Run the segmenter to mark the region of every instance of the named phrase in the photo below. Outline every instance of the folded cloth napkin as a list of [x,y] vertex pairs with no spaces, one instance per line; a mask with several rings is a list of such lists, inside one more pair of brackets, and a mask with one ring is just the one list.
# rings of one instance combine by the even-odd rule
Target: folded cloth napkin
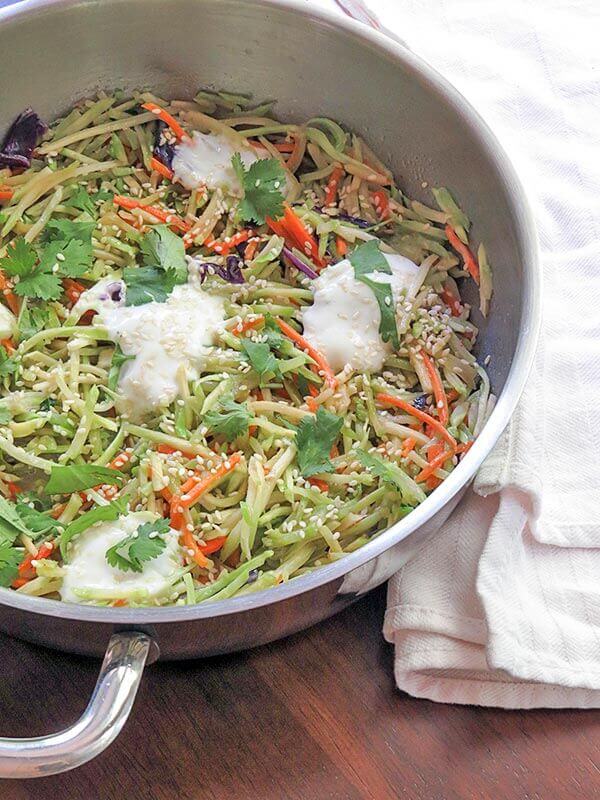
[[417,0],[368,0],[368,5],[385,25],[453,82],[489,122],[513,160],[532,201],[540,236],[544,277],[544,325],[533,372],[509,429],[483,466],[471,491],[447,523],[390,582],[383,635],[395,645],[395,677],[400,690],[437,701],[507,707],[600,707],[600,346],[600,92],[600,56],[595,39],[600,26],[600,5],[597,0]]

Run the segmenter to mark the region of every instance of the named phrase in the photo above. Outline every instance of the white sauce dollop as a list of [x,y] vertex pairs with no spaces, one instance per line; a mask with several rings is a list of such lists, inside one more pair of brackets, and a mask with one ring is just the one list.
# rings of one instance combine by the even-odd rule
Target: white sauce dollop
[[89,599],[101,599],[128,598],[150,599],[165,593],[171,584],[174,575],[184,562],[178,542],[179,533],[171,528],[164,536],[166,547],[157,557],[144,563],[142,572],[122,571],[111,566],[106,559],[106,551],[125,537],[135,532],[140,525],[156,519],[155,515],[145,512],[132,512],[113,521],[97,523],[74,539],[71,545],[70,560],[64,567],[65,572],[60,592],[62,601],[74,603],[85,602],[87,590],[94,596]]
[[[367,372],[381,371],[385,357],[392,352],[392,344],[383,342],[379,333],[380,313],[377,301],[371,289],[355,278],[353,268],[348,258],[326,268],[312,284],[314,295],[313,305],[303,311],[304,337],[324,355],[332,368],[337,372],[349,364],[352,369]],[[391,274],[373,273],[369,276],[375,281],[390,284],[395,305],[403,292],[407,294],[419,269],[417,265],[401,255],[382,253],[390,266]]]
[[105,278],[100,280],[93,286],[82,292],[79,298],[73,307],[72,311],[79,316],[83,315],[87,310],[94,310],[98,312],[105,309],[123,306],[125,302],[125,291],[123,282],[115,278]]
[[259,158],[251,147],[241,148],[223,134],[205,134],[195,131],[191,139],[184,141],[175,147],[175,155],[172,162],[174,177],[180,181],[184,187],[190,190],[204,185],[211,190],[221,188],[235,195],[241,194],[241,186],[232,165],[232,157],[238,152],[246,169]]
[[224,298],[204,292],[195,280],[176,286],[164,303],[152,302],[140,306],[102,307],[94,321],[106,327],[112,340],[119,344],[123,353],[135,357],[121,366],[117,388],[122,399],[117,403],[117,410],[135,420],[159,408],[168,405],[179,395],[182,382],[197,379],[210,346],[214,344],[216,333],[225,316]]
[[0,304],[0,339],[8,339],[13,336],[16,326],[16,316],[7,308],[4,305]]

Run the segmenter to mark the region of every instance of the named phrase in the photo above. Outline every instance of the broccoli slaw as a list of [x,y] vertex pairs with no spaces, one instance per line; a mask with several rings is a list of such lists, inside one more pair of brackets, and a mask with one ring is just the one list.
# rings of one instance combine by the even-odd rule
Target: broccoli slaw
[[270,102],[256,107],[246,95],[202,90],[191,100],[166,100],[151,93],[103,93],[81,102],[48,128],[30,108],[12,124],[0,152],[0,585],[21,593],[79,603],[124,606],[190,604],[254,592],[288,581],[351,553],[407,514],[447,477],[480,432],[494,404],[487,373],[472,353],[478,333],[459,289],[462,280],[478,283],[481,313],[486,316],[491,295],[491,270],[483,244],[474,253],[469,241],[470,221],[446,188],[432,188],[432,206],[407,197],[364,139],[323,116],[300,124],[277,121]]

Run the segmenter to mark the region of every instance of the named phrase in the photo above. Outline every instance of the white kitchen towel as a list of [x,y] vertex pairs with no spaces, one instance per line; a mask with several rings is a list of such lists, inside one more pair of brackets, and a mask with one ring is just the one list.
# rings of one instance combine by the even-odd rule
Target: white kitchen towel
[[540,236],[544,274],[543,331],[532,375],[510,428],[480,471],[474,487],[445,526],[390,582],[384,634],[395,646],[395,677],[400,690],[438,701],[506,707],[600,707],[600,49],[600,1],[591,0],[367,0],[381,22],[442,73],[471,101],[497,134],[515,164],[532,202]]

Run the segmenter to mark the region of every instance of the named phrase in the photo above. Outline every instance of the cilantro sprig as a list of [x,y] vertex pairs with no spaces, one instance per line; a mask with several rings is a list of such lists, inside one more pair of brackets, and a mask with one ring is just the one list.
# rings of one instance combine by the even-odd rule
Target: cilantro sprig
[[374,295],[379,306],[380,314],[379,332],[383,341],[387,342],[391,341],[395,349],[399,348],[399,339],[396,322],[395,307],[392,290],[390,283],[377,281],[370,277],[374,273],[391,274],[391,269],[387,261],[379,249],[379,243],[375,240],[371,240],[354,249],[349,257],[356,279],[370,288]]
[[330,457],[330,452],[337,439],[343,424],[342,418],[320,407],[315,416],[307,416],[302,420],[297,428],[296,442],[298,463],[302,476],[307,477],[316,474],[333,472],[333,466]]
[[226,441],[231,442],[239,436],[244,435],[248,432],[249,423],[251,416],[245,403],[238,403],[234,401],[232,397],[222,399],[216,408],[206,413],[204,417],[203,422],[214,435],[223,435]]
[[285,185],[286,178],[284,170],[278,160],[273,158],[257,160],[246,169],[238,152],[232,157],[232,164],[243,190],[243,197],[238,206],[238,214],[241,220],[248,222],[252,221],[263,225],[267,217],[278,219],[283,215],[284,203],[283,189]]
[[123,275],[127,288],[126,301],[127,306],[142,305],[152,301],[164,302],[177,284],[185,283],[187,279],[187,266],[183,241],[165,225],[155,226],[141,241],[142,267],[124,268]]
[[58,299],[62,292],[62,279],[80,277],[88,271],[92,263],[92,233],[95,226],[95,222],[76,222],[65,219],[50,221],[47,226],[45,240],[37,247],[28,242],[22,237],[16,238],[4,258],[0,259],[0,269],[14,279],[14,291],[18,296],[37,298],[45,301]]
[[106,551],[106,559],[110,566],[123,571],[132,571],[138,573],[143,572],[143,564],[159,556],[166,547],[166,542],[163,536],[170,530],[169,521],[164,519],[158,520],[141,524],[135,532],[125,537]]
[[9,587],[18,574],[18,568],[24,556],[24,549],[20,548],[15,548],[8,545],[0,545],[0,586],[5,587]]
[[241,343],[242,353],[249,362],[252,368],[259,376],[261,385],[268,382],[268,376],[275,378],[281,378],[281,371],[278,359],[272,351],[271,346],[272,342],[269,340],[262,342],[255,342],[249,339],[243,339]]

